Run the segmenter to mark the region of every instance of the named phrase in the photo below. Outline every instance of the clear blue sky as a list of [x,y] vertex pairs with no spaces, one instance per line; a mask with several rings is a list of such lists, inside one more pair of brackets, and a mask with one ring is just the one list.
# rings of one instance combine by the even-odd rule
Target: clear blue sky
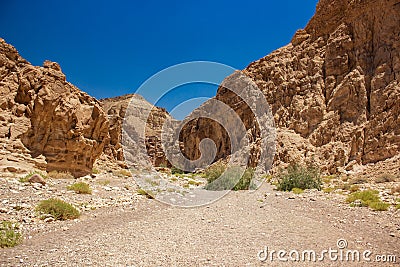
[[[59,62],[69,81],[96,98],[110,97],[134,92],[144,81],[162,69],[179,63],[196,60],[216,61],[241,70],[253,61],[288,43],[296,30],[304,27],[314,13],[317,0],[295,1],[284,0],[280,1],[223,1],[213,0],[191,1],[84,1],[45,1],[0,0],[0,36],[16,47],[22,56],[35,65],[41,65],[45,59]],[[158,104],[171,110],[173,106],[172,102],[180,102],[184,98],[197,96],[206,98],[215,95],[216,86],[203,87],[196,85],[170,96],[177,101],[165,99]]]

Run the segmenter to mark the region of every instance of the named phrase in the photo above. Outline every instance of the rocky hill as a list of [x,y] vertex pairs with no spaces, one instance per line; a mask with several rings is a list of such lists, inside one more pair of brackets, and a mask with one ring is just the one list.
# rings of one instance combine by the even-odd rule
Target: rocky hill
[[[264,94],[271,107],[278,133],[277,151],[275,159],[275,166],[294,161],[314,161],[321,165],[323,171],[330,173],[355,170],[359,166],[386,161],[390,167],[390,171],[399,172],[398,163],[400,148],[400,10],[400,0],[367,0],[363,1],[345,0],[320,0],[316,13],[304,30],[297,31],[290,44],[251,64],[242,72],[252,78]],[[244,103],[232,92],[220,86],[216,98],[232,107],[245,123],[246,129],[252,128],[251,113]],[[183,136],[182,141],[190,147],[184,149],[190,158],[197,158],[198,142],[186,142],[197,139],[189,129],[188,134]],[[195,124],[197,136],[202,136],[211,131],[209,123],[195,123],[186,127],[190,129]],[[230,146],[222,143],[218,155],[226,154],[225,150]],[[250,140],[256,140],[259,133],[255,129]],[[226,134],[219,139],[226,143],[227,138]],[[251,162],[255,162],[258,153],[254,153]],[[215,128],[219,126],[210,124]]]
[[[140,96],[136,95],[128,95],[99,101],[83,92],[67,81],[58,63],[47,61],[41,67],[32,65],[20,56],[15,48],[0,38],[0,138],[1,142],[0,153],[1,171],[13,173],[17,172],[25,173],[37,169],[49,171],[68,172],[77,177],[92,173],[93,166],[97,158],[102,168],[110,170],[125,167],[123,150],[121,144],[121,137],[122,123],[127,106],[131,103],[130,111],[135,115],[127,118],[132,125],[140,123],[146,126],[146,137],[138,135],[136,143],[141,141],[146,142],[148,153],[156,165],[167,163],[160,148],[159,137],[163,119],[169,115],[164,109],[154,107]],[[136,157],[139,166],[149,159],[146,155],[142,157]],[[152,109],[149,118],[143,118],[143,109]]]
[[110,138],[108,130],[109,124],[107,117],[97,100],[83,92],[68,82],[60,67],[57,63],[46,61],[42,67],[33,66],[19,55],[15,48],[0,38],[0,119],[1,123],[0,132],[1,146],[0,159],[3,170],[14,172],[30,171],[34,168],[49,170],[68,171],[75,176],[79,176],[91,173],[94,161],[102,154],[104,146],[108,143]]

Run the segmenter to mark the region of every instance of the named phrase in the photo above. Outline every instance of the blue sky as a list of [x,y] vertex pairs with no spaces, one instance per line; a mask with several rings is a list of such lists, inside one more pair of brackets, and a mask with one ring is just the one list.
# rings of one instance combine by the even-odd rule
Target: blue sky
[[[1,0],[0,36],[16,47],[22,56],[35,65],[41,65],[45,59],[59,62],[69,81],[96,98],[110,97],[134,92],[145,81],[153,75],[167,67],[180,63],[199,60],[219,62],[241,70],[251,62],[290,42],[292,36],[297,29],[304,27],[314,13],[317,0],[295,1],[220,1],[216,0],[188,1],[43,1]],[[206,99],[215,95],[216,86],[204,86],[197,85],[183,86],[157,103],[171,111],[176,104],[195,97],[200,97],[174,116],[181,117]]]

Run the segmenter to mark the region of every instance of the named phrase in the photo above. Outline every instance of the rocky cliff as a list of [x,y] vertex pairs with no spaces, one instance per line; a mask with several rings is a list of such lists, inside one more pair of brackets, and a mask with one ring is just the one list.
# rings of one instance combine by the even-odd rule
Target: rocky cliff
[[[356,166],[388,160],[399,154],[400,148],[400,0],[321,0],[318,4],[316,13],[305,28],[296,32],[290,44],[251,64],[242,72],[251,78],[263,92],[271,108],[278,131],[275,166],[293,161],[315,161],[321,165],[323,172],[334,173],[352,169]],[[196,126],[196,132],[188,130],[183,133],[182,141],[185,145],[185,152],[189,158],[198,158],[198,139],[211,131],[209,122],[199,122]],[[220,87],[217,93],[217,99],[231,106],[238,114],[248,130],[253,127],[249,109],[230,91]],[[218,155],[224,155],[228,145],[220,143]],[[255,140],[258,134],[255,129],[249,140]],[[222,136],[219,140],[227,140],[227,136]],[[255,161],[256,155],[250,160]],[[189,130],[194,125],[188,125]]]
[[0,159],[2,168],[11,171],[28,171],[35,167],[48,170],[67,171],[76,176],[80,176],[91,173],[94,161],[99,157],[109,140],[108,128],[109,122],[98,101],[80,90],[68,82],[60,67],[57,63],[46,61],[42,67],[33,66],[21,57],[13,46],[0,39],[0,138],[1,142]]
[[[103,109],[106,113],[110,122],[110,126],[109,130],[110,136],[110,143],[105,146],[104,153],[107,158],[105,164],[110,161],[117,161],[120,166],[126,166],[124,153],[133,153],[135,156],[131,166],[141,167],[147,165],[148,161],[157,166],[164,165],[168,165],[168,162],[161,147],[161,132],[163,124],[166,118],[171,118],[166,110],[152,105],[141,96],[136,94],[129,94],[120,97],[108,98],[100,100]],[[133,132],[129,132],[132,142],[128,148],[123,149],[122,135],[124,119],[126,124],[132,127]],[[140,154],[139,149],[140,143],[145,144],[147,153],[144,155]],[[143,133],[139,129],[143,126],[146,126]],[[126,112],[129,107],[129,113]]]
[[[82,176],[92,172],[93,165],[98,158],[100,168],[111,170],[127,166],[124,160],[124,152],[122,148],[122,125],[124,120],[133,127],[140,125],[145,125],[145,133],[133,133],[136,137],[132,145],[129,149],[135,156],[135,166],[143,166],[150,162],[156,165],[169,165],[162,151],[160,139],[163,122],[169,115],[164,108],[154,107],[139,95],[126,95],[99,101],[83,92],[67,81],[58,64],[54,62],[45,61],[42,67],[33,66],[19,55],[15,48],[0,38],[0,138],[1,142],[0,159],[2,171],[23,172],[31,171],[36,168],[48,171],[52,170],[69,172],[75,176]],[[147,154],[138,156],[137,147],[141,141],[146,146]],[[129,116],[124,117],[129,104],[130,109]],[[148,118],[144,117],[145,112],[150,110]]]

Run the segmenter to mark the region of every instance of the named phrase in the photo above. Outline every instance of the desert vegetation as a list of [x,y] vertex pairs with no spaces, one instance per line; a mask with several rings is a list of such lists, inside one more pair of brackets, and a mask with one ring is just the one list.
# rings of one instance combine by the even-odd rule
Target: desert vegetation
[[9,221],[2,221],[0,224],[0,246],[1,248],[8,247],[13,247],[19,244],[22,240],[22,235],[20,231],[20,227],[18,223],[16,223]]
[[351,204],[349,205],[354,206],[370,207],[372,210],[381,211],[387,210],[390,205],[390,204],[386,203],[380,200],[379,193],[377,190],[363,190],[365,191],[360,191],[352,193],[347,197],[346,202]]
[[51,199],[43,200],[37,205],[36,210],[39,214],[48,214],[52,216],[55,220],[62,220],[75,219],[79,217],[80,213],[75,207],[68,203],[60,199],[54,198],[49,198]]
[[71,190],[79,194],[91,194],[92,192],[91,188],[90,188],[89,184],[88,184],[84,182],[78,182],[68,186],[67,185],[67,189],[70,190]]
[[205,170],[204,175],[208,183],[205,187],[205,189],[210,190],[232,190],[236,191],[241,190],[255,189],[256,188],[252,181],[254,177],[254,168],[247,168],[244,172],[242,167],[236,166],[229,167],[227,168],[224,164],[219,162],[211,166]]
[[316,189],[321,190],[322,180],[321,182],[321,177],[319,169],[315,166],[310,164],[306,166],[301,165],[296,163],[292,163],[285,169],[280,169],[276,175],[277,185],[277,190],[282,191],[291,191],[294,189],[298,191],[299,189],[303,190],[308,189]]

